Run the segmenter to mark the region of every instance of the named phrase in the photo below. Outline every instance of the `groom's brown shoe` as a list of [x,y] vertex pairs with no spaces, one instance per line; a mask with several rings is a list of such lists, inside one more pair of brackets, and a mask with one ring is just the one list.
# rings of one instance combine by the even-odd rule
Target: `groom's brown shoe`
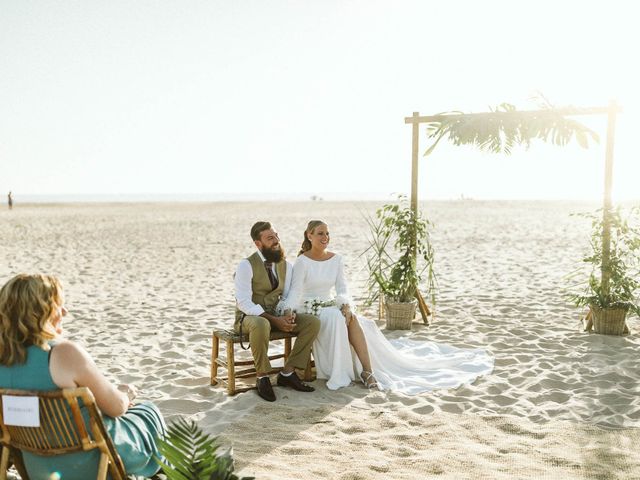
[[279,373],[277,379],[277,386],[287,386],[292,388],[298,391],[307,392],[314,392],[315,388],[304,383],[300,380],[295,372],[292,372],[290,376],[285,376]]
[[265,400],[271,402],[275,401],[276,397],[272,388],[270,377],[262,377],[257,379],[256,384],[258,395]]

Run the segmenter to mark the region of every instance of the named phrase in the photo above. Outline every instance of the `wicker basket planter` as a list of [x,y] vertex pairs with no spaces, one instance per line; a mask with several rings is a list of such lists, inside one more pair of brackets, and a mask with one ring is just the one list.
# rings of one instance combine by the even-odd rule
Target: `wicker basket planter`
[[601,309],[600,307],[593,305],[589,305],[593,316],[593,327],[595,333],[611,335],[622,335],[625,333],[626,319],[628,308],[613,308]]
[[385,304],[386,324],[386,328],[390,330],[411,330],[412,322],[416,315],[417,301],[397,303],[386,300]]

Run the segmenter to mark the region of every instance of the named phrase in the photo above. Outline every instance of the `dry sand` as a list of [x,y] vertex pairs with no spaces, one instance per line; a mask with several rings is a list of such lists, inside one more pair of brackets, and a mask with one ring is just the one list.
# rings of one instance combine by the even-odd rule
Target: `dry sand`
[[332,393],[320,380],[314,382],[317,392],[307,395],[276,387],[277,402],[268,405],[252,391],[229,398],[222,389],[209,386],[210,330],[231,325],[233,309],[233,272],[239,259],[253,252],[247,230],[254,221],[267,218],[277,225],[284,245],[293,255],[308,219],[322,218],[330,225],[333,249],[346,255],[354,297],[363,298],[366,272],[358,255],[366,247],[366,227],[361,212],[374,212],[376,203],[268,203],[16,205],[13,211],[0,211],[0,281],[4,282],[20,271],[57,273],[66,284],[68,315],[65,335],[83,344],[114,381],[137,384],[144,398],[155,401],[169,419],[183,414],[234,448],[238,473],[263,479],[306,478],[364,479],[445,478],[640,478],[640,348],[638,319],[631,319],[631,336],[611,337],[580,332],[579,312],[564,299],[565,275],[576,267],[587,245],[588,222],[568,213],[591,209],[591,205],[541,202],[431,202],[426,209],[436,226],[433,236],[440,286],[436,320],[429,328],[416,321],[412,332],[383,332],[390,338],[408,337],[486,349],[495,357],[495,371],[469,385],[412,397],[384,391],[369,393],[359,384]]

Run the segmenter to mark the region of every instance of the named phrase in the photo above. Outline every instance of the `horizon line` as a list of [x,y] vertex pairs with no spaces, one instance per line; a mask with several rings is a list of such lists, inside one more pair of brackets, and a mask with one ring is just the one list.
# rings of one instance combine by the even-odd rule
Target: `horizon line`
[[[384,194],[376,192],[364,193],[348,193],[332,192],[319,194],[305,193],[286,194],[278,193],[106,193],[86,194],[82,193],[74,194],[25,194],[13,195],[14,204],[81,203],[143,203],[192,202],[197,203],[238,201],[239,202],[264,201],[274,202],[291,201],[304,202],[325,201],[329,202],[346,201],[393,201],[397,199],[398,194]],[[540,197],[479,197],[460,195],[456,196],[418,198],[418,202],[433,201],[523,201],[599,203],[603,200],[594,198]],[[640,202],[640,198],[620,198],[617,202]]]

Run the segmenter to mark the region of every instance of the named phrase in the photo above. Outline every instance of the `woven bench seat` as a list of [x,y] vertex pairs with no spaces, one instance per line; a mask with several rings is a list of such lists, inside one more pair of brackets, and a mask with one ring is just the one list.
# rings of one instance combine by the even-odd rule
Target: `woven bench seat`
[[[253,358],[246,360],[235,360],[235,345],[241,342],[248,344],[250,339],[247,333],[241,336],[233,330],[223,329],[215,329],[212,335],[211,368],[211,385],[226,385],[228,394],[232,395],[249,390],[255,389],[255,385],[246,385],[236,389],[236,380],[241,379],[255,377],[256,373]],[[268,357],[270,361],[283,358],[286,363],[291,351],[291,339],[297,337],[297,333],[272,330],[270,336],[270,341],[284,340],[284,353],[271,355]],[[314,365],[311,360],[305,369],[304,381],[312,381],[312,369]],[[226,358],[220,358],[220,339],[226,343]],[[227,373],[226,377],[218,377],[218,367],[226,368]],[[279,372],[282,368],[278,367],[271,370],[270,375]],[[236,367],[250,367],[245,369],[236,371]]]

